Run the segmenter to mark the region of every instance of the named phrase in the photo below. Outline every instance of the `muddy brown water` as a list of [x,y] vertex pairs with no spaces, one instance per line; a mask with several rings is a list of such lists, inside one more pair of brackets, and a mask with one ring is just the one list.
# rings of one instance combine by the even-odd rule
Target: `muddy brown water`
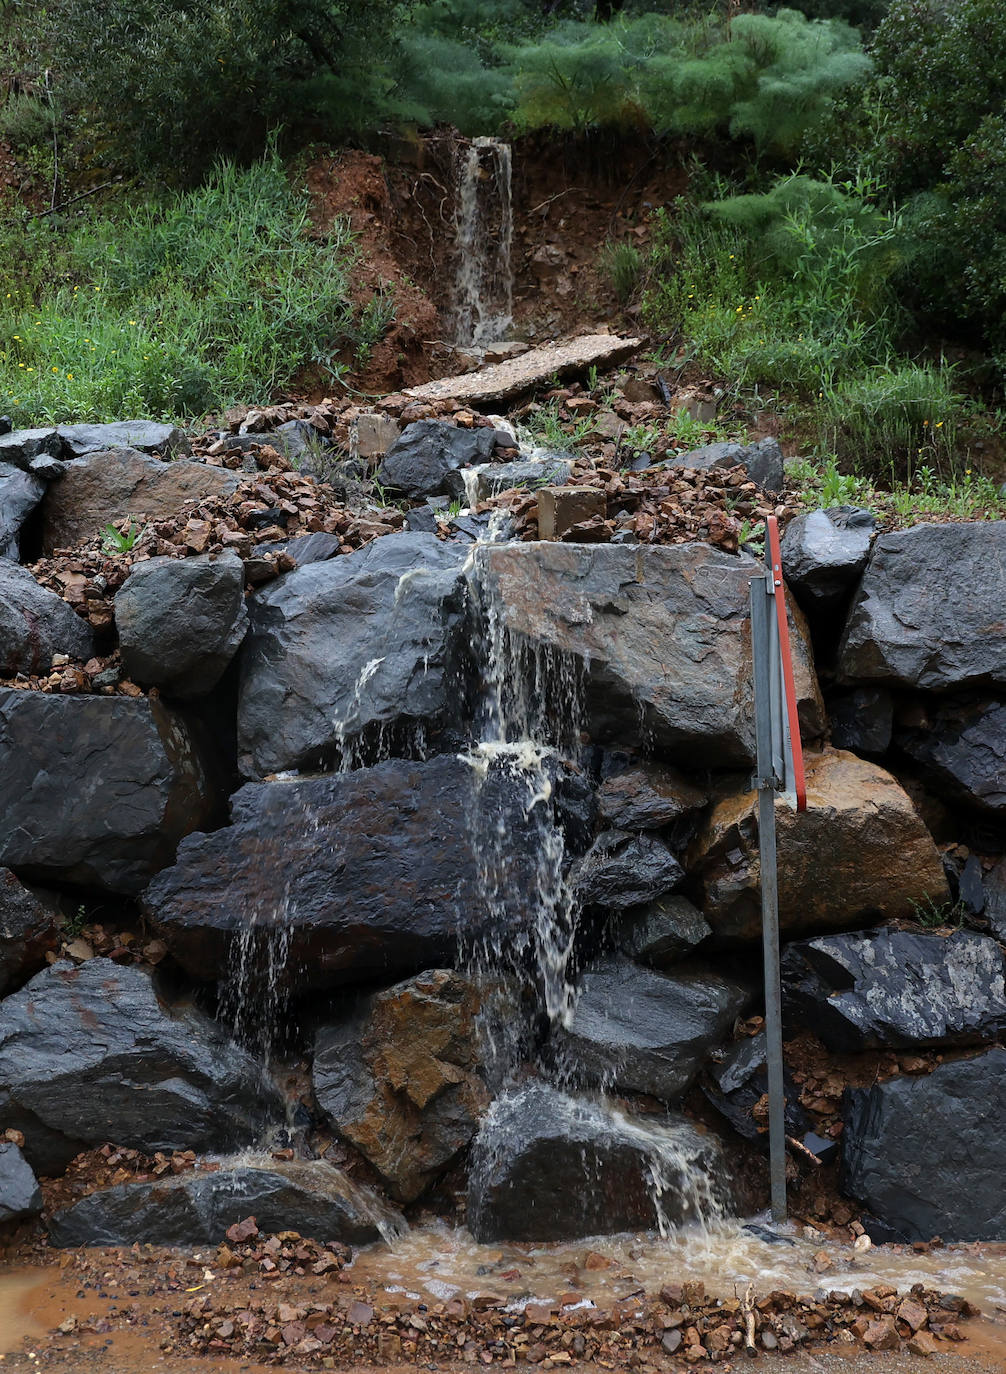
[[[701,1280],[713,1294],[743,1293],[750,1282],[760,1294],[777,1288],[800,1292],[862,1289],[885,1282],[903,1291],[916,1282],[960,1294],[980,1306],[988,1319],[968,1324],[968,1342],[924,1362],[933,1371],[1006,1371],[1006,1246],[955,1246],[920,1255],[897,1247],[877,1247],[863,1253],[792,1226],[778,1231],[790,1243],[769,1243],[734,1223],[664,1238],[651,1234],[599,1237],[574,1243],[542,1245],[479,1245],[466,1232],[438,1224],[416,1228],[390,1245],[375,1245],[359,1252],[347,1273],[353,1285],[440,1302],[456,1295],[493,1295],[517,1309],[527,1301],[577,1293],[583,1301],[606,1305],[644,1289],[654,1293],[664,1283]],[[125,1295],[111,1282],[103,1292],[82,1288],[79,1272],[56,1267],[0,1271],[0,1374],[51,1368],[82,1374],[209,1374],[210,1369],[261,1374],[269,1367],[234,1359],[211,1361],[165,1355],[160,1349],[166,1310],[180,1304],[180,1295],[142,1301],[128,1324],[116,1319]],[[924,1361],[904,1354],[870,1355],[859,1350],[829,1349],[761,1361],[800,1374],[842,1374],[881,1370],[888,1374],[917,1371]],[[110,1318],[107,1333],[49,1337],[69,1316],[84,1320],[96,1315]],[[203,1257],[213,1284],[212,1250]]]

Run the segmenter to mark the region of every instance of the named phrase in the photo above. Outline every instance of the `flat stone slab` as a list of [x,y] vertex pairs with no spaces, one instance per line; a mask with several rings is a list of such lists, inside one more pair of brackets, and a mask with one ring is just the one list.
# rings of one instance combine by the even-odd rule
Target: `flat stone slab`
[[404,391],[404,395],[427,401],[455,399],[461,402],[478,403],[505,399],[549,380],[555,374],[584,370],[593,365],[611,365],[625,360],[643,345],[641,339],[598,334],[585,336],[563,343],[541,347],[476,372],[446,378]]

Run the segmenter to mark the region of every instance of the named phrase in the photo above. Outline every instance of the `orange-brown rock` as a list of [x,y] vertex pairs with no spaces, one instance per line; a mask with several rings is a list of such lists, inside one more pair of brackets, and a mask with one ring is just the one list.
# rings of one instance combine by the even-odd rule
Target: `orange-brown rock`
[[[828,749],[807,756],[807,812],[797,813],[781,800],[776,804],[780,922],[787,934],[849,928],[867,917],[884,920],[912,916],[916,903],[948,901],[947,885],[937,848],[904,790],[885,769],[843,751]],[[753,791],[726,796],[714,808],[689,850],[687,867],[702,890],[704,917],[719,936],[751,941],[761,934],[757,805]]]

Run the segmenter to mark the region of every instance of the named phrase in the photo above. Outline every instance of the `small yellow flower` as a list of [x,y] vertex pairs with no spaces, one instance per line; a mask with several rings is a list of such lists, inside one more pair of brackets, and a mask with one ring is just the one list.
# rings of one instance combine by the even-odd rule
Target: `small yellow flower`
[[54,366],[53,366],[51,370],[54,374],[58,374],[58,368]]
[[136,325],[137,322],[134,320],[130,320],[129,323],[131,325]]
[[93,288],[94,292],[99,292],[101,288],[97,285],[96,284]]
[[936,422],[935,428],[936,426],[938,428],[943,426],[944,422],[943,421],[938,421],[940,422]]
[[69,380],[73,380],[73,374],[71,373],[67,373],[67,379]]
[[924,427],[928,427],[929,425],[929,420],[927,419],[923,421]]

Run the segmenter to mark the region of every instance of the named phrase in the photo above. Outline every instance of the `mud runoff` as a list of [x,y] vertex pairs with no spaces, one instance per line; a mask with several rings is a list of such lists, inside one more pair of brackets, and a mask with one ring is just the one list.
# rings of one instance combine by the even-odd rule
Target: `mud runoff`
[[[166,1251],[137,1246],[130,1250],[61,1252],[57,1263],[0,1270],[0,1369],[18,1374],[46,1368],[102,1374],[207,1374],[211,1370],[263,1374],[281,1361],[187,1351],[181,1315],[194,1294],[238,1309],[262,1297],[291,1306],[339,1300],[351,1309],[370,1302],[376,1312],[403,1302],[430,1314],[462,1300],[474,1311],[489,1301],[517,1314],[535,1302],[615,1309],[669,1284],[698,1284],[726,1300],[742,1297],[750,1282],[758,1293],[866,1292],[885,1284],[904,1293],[914,1284],[957,1294],[982,1308],[983,1318],[962,1323],[963,1342],[943,1344],[926,1361],[926,1368],[962,1374],[1006,1368],[1006,1245],[955,1246],[920,1254],[894,1246],[859,1252],[790,1227],[758,1233],[737,1223],[663,1239],[651,1234],[596,1238],[563,1245],[477,1245],[466,1233],[441,1225],[418,1228],[395,1242],[364,1248],[338,1276],[284,1275],[275,1282],[218,1267],[219,1251]],[[785,1355],[759,1351],[761,1368],[824,1372],[882,1370],[887,1374],[917,1371],[921,1359],[906,1352],[869,1353],[855,1345],[825,1347],[813,1344]],[[576,1362],[578,1370],[638,1368],[643,1373],[686,1368],[683,1360],[653,1347],[627,1350],[620,1359]],[[302,1359],[291,1349],[280,1353],[286,1370],[374,1368],[374,1358]],[[441,1361],[403,1364],[393,1358],[379,1363],[392,1371],[440,1367]],[[717,1364],[725,1371],[749,1364],[742,1350]]]

